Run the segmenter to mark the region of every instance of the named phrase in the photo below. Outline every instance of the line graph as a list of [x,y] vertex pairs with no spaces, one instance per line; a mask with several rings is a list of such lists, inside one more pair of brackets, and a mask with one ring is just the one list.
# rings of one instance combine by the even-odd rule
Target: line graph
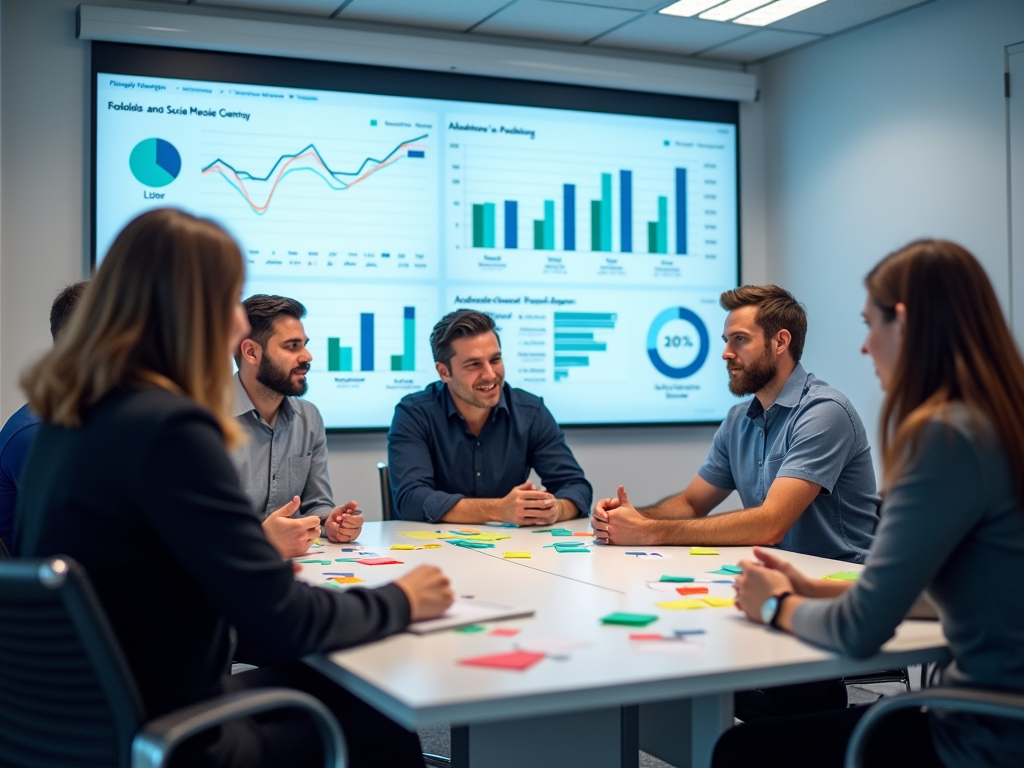
[[[420,143],[430,135],[424,134],[400,143],[382,158],[366,157],[355,171],[333,171],[315,144],[311,143],[297,153],[280,155],[266,176],[261,177],[235,167],[219,157],[202,168],[201,175],[219,174],[244,198],[253,212],[261,216],[267,211],[281,181],[292,173],[307,171],[319,176],[331,190],[343,191],[362,182],[380,170],[393,164],[404,158],[425,159],[427,144]],[[256,189],[250,190],[247,181],[254,186],[267,185],[262,203],[256,201]]]

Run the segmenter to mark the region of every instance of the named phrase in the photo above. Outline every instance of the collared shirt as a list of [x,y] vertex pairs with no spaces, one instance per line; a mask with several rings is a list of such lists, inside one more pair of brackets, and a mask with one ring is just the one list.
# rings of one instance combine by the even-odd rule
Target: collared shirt
[[528,479],[531,469],[535,469],[549,492],[574,503],[580,514],[588,514],[592,498],[592,488],[565,442],[564,434],[540,398],[504,384],[499,400],[479,436],[473,435],[451,398],[446,384],[437,380],[420,392],[404,397],[397,406],[388,437],[389,470],[396,514],[403,519],[436,522],[462,498],[501,498]]
[[0,537],[10,551],[13,547],[13,531],[15,512],[17,505],[20,477],[40,422],[39,417],[32,413],[26,404],[13,414],[0,430]]
[[334,505],[328,470],[325,427],[317,406],[300,398],[284,397],[274,428],[268,425],[253,404],[236,374],[234,378],[236,387],[236,404],[233,413],[247,433],[247,441],[232,453],[242,487],[261,520],[287,503],[296,495],[302,500],[298,515],[317,514],[322,520],[328,516]]
[[745,509],[762,505],[773,482],[779,477],[800,478],[820,485],[822,490],[789,529],[778,547],[784,550],[852,562],[863,562],[874,537],[880,501],[864,425],[847,397],[797,365],[774,404],[765,411],[757,398],[733,407],[715,435],[709,454],[699,472],[700,477],[720,489],[738,491]]

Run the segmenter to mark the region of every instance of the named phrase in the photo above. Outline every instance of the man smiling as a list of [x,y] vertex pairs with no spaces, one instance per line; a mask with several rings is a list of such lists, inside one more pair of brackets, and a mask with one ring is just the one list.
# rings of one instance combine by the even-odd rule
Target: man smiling
[[[586,514],[592,500],[592,489],[566,444],[563,433],[540,398],[506,384],[499,337],[492,319],[479,311],[460,310],[444,316],[433,329],[430,340],[436,368],[441,380],[402,400],[396,408],[388,439],[390,475],[397,516],[407,520],[461,523],[505,522],[517,525],[544,525]],[[526,479],[535,468],[546,488],[536,487]]]

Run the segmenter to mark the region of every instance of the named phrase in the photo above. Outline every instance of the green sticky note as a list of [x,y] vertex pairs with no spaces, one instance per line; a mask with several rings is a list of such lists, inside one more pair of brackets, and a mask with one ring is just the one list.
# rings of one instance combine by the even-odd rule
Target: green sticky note
[[657,620],[658,616],[654,615],[618,612],[603,617],[600,621],[604,624],[608,624],[634,626],[645,626]]
[[331,560],[308,559],[306,560],[299,560],[298,562],[302,564],[310,564],[331,565]]
[[341,563],[348,562],[358,562],[360,558],[338,558],[334,561],[337,562]]
[[661,582],[686,583],[695,581],[693,577],[680,576],[662,575],[660,579]]
[[728,566],[723,566],[722,568],[715,570],[707,572],[713,574],[731,576],[737,575],[741,571],[735,570],[727,570]]
[[856,572],[837,572],[823,577],[824,579],[846,581],[856,581],[860,573]]
[[531,531],[531,533],[536,534],[546,534],[551,533],[551,529],[543,529],[539,530],[535,530]]
[[738,566],[734,565],[724,565],[719,569],[728,573],[737,574],[742,573],[742,569]]
[[455,631],[461,633],[476,633],[484,631],[486,627],[482,625],[469,625],[457,628],[456,627]]
[[457,540],[452,542],[454,545],[466,548],[494,548],[495,544],[480,541],[464,540]]
[[549,532],[554,536],[573,536],[572,531],[565,529],[553,529]]

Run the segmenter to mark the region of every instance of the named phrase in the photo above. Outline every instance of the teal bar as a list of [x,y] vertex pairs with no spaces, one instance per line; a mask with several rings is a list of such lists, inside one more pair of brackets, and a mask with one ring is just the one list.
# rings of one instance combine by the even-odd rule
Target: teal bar
[[593,332],[555,332],[554,337],[555,341],[564,340],[593,340],[594,336]]
[[554,349],[555,353],[564,351],[569,352],[600,352],[607,351],[606,343],[593,341],[556,341],[554,345]]
[[487,247],[491,248],[495,247],[495,204],[491,203],[485,203],[483,207],[483,247]]
[[658,203],[657,253],[666,254],[668,253],[667,225],[668,209],[668,199],[664,196],[658,196]]
[[613,321],[617,319],[617,313],[599,313],[577,312],[555,312],[554,317],[555,321],[564,320],[609,320]]
[[544,203],[544,234],[543,241],[545,250],[554,250],[555,216],[555,202],[547,199]]
[[404,338],[403,353],[402,357],[403,361],[402,371],[415,371],[415,318],[406,318],[404,321]]
[[610,251],[612,242],[612,174],[605,172],[602,176],[601,224],[601,251]]
[[353,351],[351,347],[341,347],[339,350],[339,365],[338,370],[342,372],[349,372],[353,371]]
[[554,365],[559,368],[580,367],[589,367],[589,358],[584,356],[575,357],[577,356],[554,356]]

